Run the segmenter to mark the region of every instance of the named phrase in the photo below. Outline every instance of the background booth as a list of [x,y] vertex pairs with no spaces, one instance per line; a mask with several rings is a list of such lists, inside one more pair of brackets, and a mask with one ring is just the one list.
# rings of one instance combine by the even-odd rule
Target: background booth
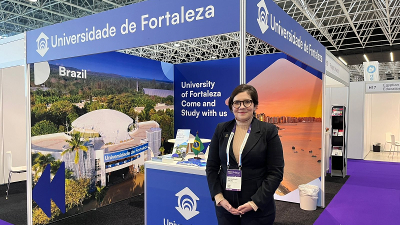
[[[25,183],[20,181],[26,181],[28,173],[13,173],[10,181],[11,183],[9,191],[13,196],[6,201],[6,193],[10,166],[17,167],[26,166],[29,158],[27,151],[29,136],[29,131],[27,123],[29,114],[27,107],[28,96],[26,83],[27,79],[27,71],[25,51],[25,35],[23,34],[7,38],[0,39],[0,76],[0,186],[1,184],[0,204],[6,207],[0,211],[0,219],[7,221],[11,218],[18,219],[13,221],[23,224],[27,222],[26,213],[27,198],[26,189]],[[12,155],[11,161],[6,155]]]
[[[299,202],[298,185],[304,183],[316,184],[321,190],[318,205],[324,207],[324,173],[321,161],[324,157],[323,132],[323,73],[325,69],[325,48],[272,1],[247,1],[247,22],[244,23],[244,6],[240,17],[239,0],[234,4],[230,1],[192,1],[176,0],[166,1],[154,0],[128,6],[27,32],[26,37],[26,64],[32,65],[29,78],[24,77],[24,95],[28,142],[26,146],[28,174],[28,224],[42,222],[46,223],[104,205],[82,198],[77,204],[66,201],[69,189],[65,184],[91,178],[85,177],[88,171],[95,171],[95,181],[91,188],[99,190],[107,182],[109,169],[118,168],[128,163],[148,160],[158,152],[160,140],[166,129],[161,130],[150,126],[145,136],[138,138],[142,147],[118,148],[118,151],[106,150],[101,154],[94,150],[99,137],[110,150],[115,145],[124,145],[131,140],[120,138],[122,134],[136,128],[148,125],[150,112],[146,104],[142,105],[146,120],[133,118],[128,109],[101,107],[119,99],[93,99],[88,93],[122,82],[116,76],[122,76],[129,91],[138,91],[140,84],[131,81],[116,67],[114,71],[98,71],[93,65],[94,58],[98,57],[100,65],[110,61],[106,54],[115,60],[121,60],[117,55],[123,53],[103,53],[118,50],[128,52],[132,48],[163,43],[170,45],[177,41],[221,34],[229,34],[241,31],[241,58],[221,59],[214,58],[212,49],[206,52],[199,53],[200,57],[213,60],[175,65],[130,56],[126,63],[145,68],[140,72],[152,74],[149,83],[165,79],[167,86],[174,82],[174,132],[179,128],[191,129],[193,134],[198,130],[200,137],[211,138],[216,124],[233,118],[228,109],[226,101],[234,87],[241,83],[253,84],[260,91],[262,112],[258,113],[258,119],[276,124],[282,135],[288,174],[275,198],[282,201]],[[179,223],[188,219],[176,209],[178,193],[193,193],[199,198],[198,211],[211,207],[212,203],[205,188],[200,196],[196,187],[189,187],[190,183],[174,183],[170,186],[161,184],[163,174],[179,179],[188,174],[195,179],[205,180],[204,171],[166,168],[166,166],[146,167],[146,180],[144,190],[146,197],[146,207],[159,207],[168,208],[170,213],[168,218],[161,213],[151,213],[159,221]],[[87,117],[91,112],[82,115],[77,111],[63,111],[58,125],[49,127],[40,110],[55,112],[56,101],[36,104],[40,99],[64,98],[56,94],[49,96],[39,93],[57,89],[57,85],[63,87],[57,92],[65,94],[65,90],[69,91],[64,103],[74,101],[70,108],[76,110],[85,108],[86,103],[100,102],[93,111],[116,110],[129,116],[123,116],[117,112],[101,114],[96,117],[127,121],[126,127],[110,133],[100,129],[104,124]],[[59,162],[54,170],[44,164],[39,173],[32,159],[40,152],[54,150],[53,146],[42,145],[44,136],[63,141],[53,154]],[[246,37],[273,45],[283,53],[246,57]],[[73,128],[86,135],[89,141],[79,144],[88,150],[71,154],[63,152],[69,148],[62,143],[75,137],[69,128]],[[87,89],[84,84],[92,84],[91,76],[102,77],[103,81]],[[83,88],[75,94],[82,95],[85,99],[73,99],[72,86]],[[56,127],[52,131],[35,136],[30,131],[44,130]],[[29,89],[36,99],[31,110],[27,110],[33,103],[27,99]],[[166,201],[161,201],[155,196],[169,193]],[[269,113],[272,108],[284,108],[288,110]],[[296,140],[296,131],[306,135]],[[144,89],[145,94],[149,95],[156,90]],[[61,102],[57,109],[68,109]],[[40,121],[47,126],[34,127]],[[160,77],[151,72],[156,67]],[[127,195],[134,195],[139,193],[131,190]],[[147,124],[136,124],[138,120]],[[25,74],[26,68],[18,73]],[[105,136],[114,138],[106,141]],[[32,181],[31,174],[37,175]],[[203,210],[201,216],[208,215]],[[239,18],[243,20],[240,28]],[[107,77],[100,72],[108,73]],[[278,96],[275,102],[273,96]]]
[[[400,150],[398,144],[396,147],[396,142],[399,142],[400,128],[400,103],[399,99],[400,95],[400,82],[388,80],[389,81],[371,82],[365,82],[365,104],[364,125],[366,128],[364,134],[365,140],[364,153],[367,153],[365,160],[369,159],[371,153],[371,159],[382,161],[392,161],[399,162],[398,151]],[[378,143],[381,143],[379,148],[374,150],[376,151],[380,150],[381,153],[373,152],[373,146]],[[379,155],[378,158],[372,156],[373,153],[375,156]]]

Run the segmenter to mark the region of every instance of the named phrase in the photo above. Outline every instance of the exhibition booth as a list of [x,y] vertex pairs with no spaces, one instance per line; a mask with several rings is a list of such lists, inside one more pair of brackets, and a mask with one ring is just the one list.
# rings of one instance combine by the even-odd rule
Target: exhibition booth
[[400,88],[399,90],[400,82],[393,80],[389,80],[385,81],[363,82],[358,86],[359,95],[363,95],[364,99],[362,107],[364,112],[364,121],[362,121],[365,129],[363,134],[364,134],[362,154],[363,159],[371,152],[381,152],[382,157],[378,160],[383,161],[398,161],[397,152],[400,150],[398,145],[400,132],[400,124],[399,117],[400,109],[399,96]]
[[[241,83],[253,85],[259,93],[259,104],[256,114],[257,119],[274,124],[278,129],[284,150],[285,170],[283,181],[274,196],[276,200],[299,203],[299,184],[313,184],[320,188],[317,206],[325,207],[324,181],[329,155],[325,129],[330,123],[331,105],[348,106],[348,95],[338,98],[335,93],[348,93],[349,79],[348,71],[316,40],[272,1],[252,0],[241,6],[239,1],[221,1],[150,0],[27,32],[23,35],[0,40],[0,51],[19,53],[15,55],[0,56],[1,105],[0,160],[5,163],[7,153],[11,148],[13,166],[27,166],[26,173],[12,174],[12,182],[26,179],[28,224],[45,224],[110,204],[140,194],[145,193],[145,224],[168,223],[182,224],[187,221],[192,224],[215,223],[216,219],[206,180],[204,166],[191,166],[153,161],[154,157],[163,153],[166,141],[175,137],[178,129],[190,129],[190,133],[210,140],[217,124],[234,118],[226,103],[232,90]],[[120,50],[224,34],[240,32],[240,58],[219,59],[212,57],[204,57],[213,60],[176,64],[172,64],[125,54]],[[281,53],[250,56],[246,57],[246,35],[263,41],[279,49]],[[0,169],[0,184],[6,184],[9,173],[5,164]],[[211,49],[200,54],[209,56],[213,54]]]

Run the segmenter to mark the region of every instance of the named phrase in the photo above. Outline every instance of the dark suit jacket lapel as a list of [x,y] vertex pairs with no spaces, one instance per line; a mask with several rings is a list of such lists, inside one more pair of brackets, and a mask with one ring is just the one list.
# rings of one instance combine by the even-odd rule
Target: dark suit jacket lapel
[[[226,149],[229,138],[230,135],[233,129],[235,122],[235,120],[233,120],[229,122],[231,123],[226,124],[228,125],[224,127],[223,133],[224,141],[222,146],[224,146],[223,149],[223,150],[225,153],[226,156]],[[230,164],[236,164],[235,156],[234,156],[232,148],[233,140],[232,140],[229,152],[230,158]]]
[[260,121],[259,121],[256,119],[254,117],[251,126],[251,131],[245,146],[243,150],[242,157],[242,161],[246,156],[253,148],[261,137]]

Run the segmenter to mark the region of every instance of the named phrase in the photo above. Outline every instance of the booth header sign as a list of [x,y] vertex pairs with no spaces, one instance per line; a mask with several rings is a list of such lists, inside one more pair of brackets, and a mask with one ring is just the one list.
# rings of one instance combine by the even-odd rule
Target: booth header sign
[[289,55],[321,72],[325,72],[325,47],[310,35],[307,31],[271,0],[247,0],[246,11],[246,26],[247,32],[264,41]]
[[176,41],[238,31],[239,27],[239,1],[223,0],[204,0],[200,1],[192,0],[152,0],[134,4],[108,11],[50,26],[27,32],[27,63],[32,63],[99,53],[143,46]]
[[380,93],[399,92],[400,92],[400,82],[386,82],[384,83],[366,83],[366,90],[365,88],[366,93],[376,93],[374,92]]
[[326,54],[326,69],[325,74],[329,75],[333,77],[339,78],[346,86],[348,86],[350,81],[350,74],[348,70],[343,66],[342,66],[338,63],[336,58],[333,57],[335,56],[331,56],[328,54]]

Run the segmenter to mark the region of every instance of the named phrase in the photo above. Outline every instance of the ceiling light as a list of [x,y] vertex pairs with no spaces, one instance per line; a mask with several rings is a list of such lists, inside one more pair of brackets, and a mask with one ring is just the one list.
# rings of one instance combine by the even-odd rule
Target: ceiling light
[[369,61],[366,55],[365,54],[363,55],[366,61],[369,62]]
[[179,43],[175,43],[174,46],[176,47],[180,47],[180,44]]
[[210,57],[213,59],[214,59],[218,58],[215,56]]
[[37,2],[37,0],[28,0],[31,2]]
[[347,63],[343,58],[339,57],[339,60],[346,65],[349,65]]
[[393,62],[394,61],[393,52],[390,52],[391,61]]

